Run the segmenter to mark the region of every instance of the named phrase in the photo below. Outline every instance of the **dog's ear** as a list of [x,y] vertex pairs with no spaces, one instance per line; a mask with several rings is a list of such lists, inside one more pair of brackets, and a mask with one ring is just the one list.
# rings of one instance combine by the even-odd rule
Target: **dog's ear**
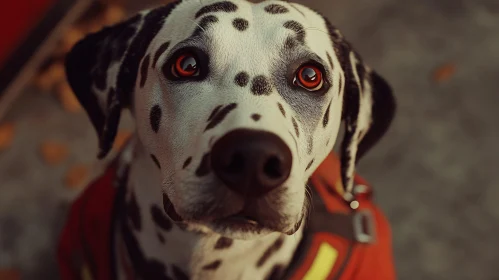
[[121,23],[105,28],[98,32],[88,35],[76,44],[66,57],[65,66],[67,79],[78,100],[87,113],[98,134],[99,142],[99,151],[98,158],[103,158],[108,154],[114,141],[120,120],[121,110],[130,106],[130,102],[134,90],[140,63],[151,42],[162,27],[166,18],[178,3],[177,1],[162,7],[141,13]]
[[358,160],[377,143],[380,139],[387,131],[395,114],[396,104],[391,88],[385,80],[363,63],[361,58],[339,32],[326,20],[336,54],[344,72],[345,85],[343,95],[343,103],[342,118],[344,122],[345,130],[344,137],[340,149],[342,182],[346,193],[351,193],[353,188],[353,180],[355,172],[355,166]]

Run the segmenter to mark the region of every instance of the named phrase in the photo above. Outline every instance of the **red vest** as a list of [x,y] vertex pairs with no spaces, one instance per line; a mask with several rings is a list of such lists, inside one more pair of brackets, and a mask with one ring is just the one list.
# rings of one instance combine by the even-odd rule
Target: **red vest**
[[[310,280],[332,279],[343,280],[395,280],[395,274],[392,256],[391,235],[389,224],[384,216],[371,200],[372,190],[360,176],[355,177],[356,202],[348,206],[341,197],[342,187],[339,171],[340,166],[337,158],[331,153],[312,176],[309,184],[314,198],[312,212],[300,244],[286,273],[285,279],[299,280],[303,279]],[[115,205],[121,187],[115,187],[116,170],[112,165],[106,173],[92,183],[72,205],[67,222],[63,230],[58,249],[58,259],[61,279],[95,279],[102,280],[115,278],[114,263],[112,252],[112,230],[115,219]]]

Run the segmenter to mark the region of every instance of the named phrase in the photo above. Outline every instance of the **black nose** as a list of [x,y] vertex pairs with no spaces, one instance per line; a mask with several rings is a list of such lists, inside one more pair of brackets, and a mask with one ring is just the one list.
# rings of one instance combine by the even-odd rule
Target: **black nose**
[[212,166],[215,173],[219,178],[223,182],[231,189],[241,194],[251,196],[260,196],[274,189],[282,184],[289,176],[292,165],[292,155],[290,150],[286,144],[277,135],[263,131],[244,129],[237,129],[228,133],[214,143],[211,155]]

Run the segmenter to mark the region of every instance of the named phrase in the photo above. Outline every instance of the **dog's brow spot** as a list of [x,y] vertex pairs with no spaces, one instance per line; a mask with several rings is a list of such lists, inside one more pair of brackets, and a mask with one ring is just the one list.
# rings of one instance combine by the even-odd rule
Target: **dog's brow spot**
[[167,50],[170,44],[169,40],[161,45],[160,46],[156,52],[153,59],[152,67],[155,68],[156,66],[156,64],[161,55]]
[[162,115],[162,111],[159,105],[155,105],[151,108],[150,113],[150,123],[152,130],[156,133],[158,132]]
[[243,31],[247,29],[249,25],[249,22],[245,19],[239,18],[235,18],[232,23],[235,28],[240,31]]
[[161,169],[160,164],[157,158],[153,154],[149,155],[151,156],[151,158],[155,164],[159,169],[160,167]]
[[218,106],[214,108],[207,120],[208,122],[212,120],[213,118],[217,113],[223,106],[224,105],[218,105]]
[[126,209],[127,215],[130,220],[132,225],[136,230],[140,230],[142,225],[140,215],[140,210],[136,197],[135,192],[132,192],[131,195],[130,199],[126,205]]
[[251,115],[251,118],[255,121],[256,121],[260,120],[261,116],[262,115],[258,114],[255,113]]
[[311,167],[314,161],[314,159],[312,159],[308,164],[305,170],[306,171]]
[[229,113],[237,107],[237,104],[235,103],[231,103],[220,110],[216,113],[208,124],[204,131],[206,131],[215,127],[222,122]]
[[257,75],[259,76],[254,77],[252,81],[252,83],[251,90],[254,95],[268,95],[271,93],[272,89],[271,85],[269,81],[266,77],[262,75]]
[[295,39],[292,37],[288,37],[285,42],[285,49],[290,50],[294,49],[298,44],[297,43],[296,39]]
[[229,248],[233,243],[233,239],[232,239],[225,237],[220,237],[217,241],[214,247],[215,250],[219,250]]
[[219,12],[224,12],[228,13],[230,12],[234,12],[239,8],[235,4],[229,1],[223,1],[221,2],[220,2],[209,5],[203,7],[195,14],[195,18],[197,18],[203,15],[208,13]]
[[213,24],[218,22],[218,18],[216,16],[210,15],[209,16],[203,17],[200,21],[192,36],[197,36],[204,32],[205,31]]
[[192,161],[192,157],[188,157],[184,162],[182,168],[183,169],[184,169],[189,166]]
[[272,280],[281,279],[282,277],[282,272],[284,271],[284,267],[282,265],[276,264],[278,265],[274,265],[268,276],[264,279],[268,280]]
[[248,83],[249,81],[249,77],[248,73],[247,73],[243,71],[243,72],[238,73],[235,77],[234,82],[241,87],[245,87]]
[[141,72],[140,87],[142,88],[145,84],[147,79],[147,75],[150,61],[150,56],[148,53],[143,60],[141,67]]
[[288,13],[289,11],[287,8],[281,5],[275,4],[270,4],[264,8],[265,11],[271,14],[281,14]]
[[278,103],[278,107],[281,113],[285,118],[286,116],[286,112],[282,104],[278,102],[277,105]]
[[206,153],[202,158],[200,163],[198,167],[195,172],[196,176],[201,177],[205,176],[206,175],[210,172],[211,168],[210,159],[210,153]]
[[276,252],[281,248],[284,242],[284,239],[281,237],[279,237],[272,245],[267,248],[257,262],[256,266],[259,267],[263,266],[264,263]]
[[303,26],[303,25],[296,21],[292,20],[285,22],[283,26],[288,29],[293,30],[296,34],[296,38],[299,42],[303,44],[305,41],[305,30]]
[[161,228],[166,231],[170,231],[173,227],[173,225],[164,212],[164,210],[161,210],[157,205],[153,205],[150,210],[153,221]]
[[330,64],[331,69],[334,69],[334,65],[331,55],[330,56],[329,52],[326,52],[327,57]]
[[299,129],[298,124],[294,117],[292,119],[292,123],[297,137],[299,138],[300,132],[299,134]]
[[213,262],[205,265],[203,266],[203,270],[215,270],[221,265],[222,261],[221,260],[217,260]]
[[188,280],[190,279],[188,275],[181,269],[177,266],[176,265],[172,265],[172,270],[176,280]]
[[323,127],[326,128],[328,124],[329,120],[330,108],[332,103],[332,99],[328,106],[325,112],[323,119]]

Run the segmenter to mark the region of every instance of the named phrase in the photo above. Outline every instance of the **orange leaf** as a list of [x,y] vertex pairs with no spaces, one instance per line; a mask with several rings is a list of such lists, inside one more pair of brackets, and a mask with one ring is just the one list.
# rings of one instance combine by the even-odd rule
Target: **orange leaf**
[[119,131],[116,136],[115,141],[113,147],[116,150],[120,150],[126,142],[131,136],[132,133],[129,131]]
[[11,123],[6,123],[1,125],[0,126],[0,151],[2,151],[6,149],[11,146],[14,136],[14,125]]
[[47,164],[54,165],[58,164],[62,162],[67,158],[68,154],[68,148],[66,144],[55,141],[47,141],[43,143],[42,142],[40,149],[41,154],[44,160]]
[[75,188],[82,187],[89,174],[89,170],[87,166],[82,164],[79,164],[72,166],[67,172],[64,179],[66,187],[71,188]]
[[454,74],[456,70],[456,65],[453,63],[448,63],[442,65],[436,69],[435,70],[433,74],[433,80],[438,83],[444,82],[450,79]]

